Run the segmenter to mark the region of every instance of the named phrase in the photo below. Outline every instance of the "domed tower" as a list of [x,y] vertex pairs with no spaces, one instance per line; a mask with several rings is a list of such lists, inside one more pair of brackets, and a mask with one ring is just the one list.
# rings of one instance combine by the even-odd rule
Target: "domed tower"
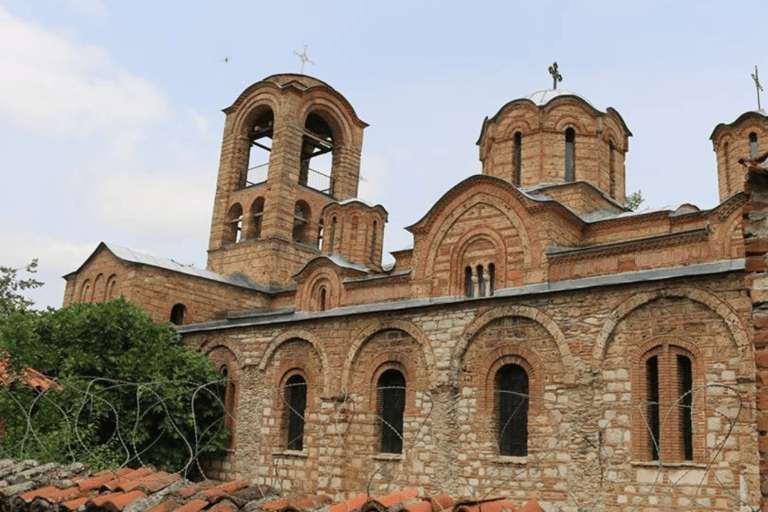
[[768,118],[763,110],[745,112],[730,124],[720,124],[714,129],[710,138],[712,141],[717,160],[719,191],[720,203],[734,194],[743,190],[743,186],[745,170],[737,161],[741,158],[753,158],[768,150]]
[[526,97],[511,101],[502,107],[492,118],[484,120],[478,144],[483,173],[501,178],[521,188],[531,188],[547,184],[588,183],[621,205],[625,200],[625,156],[628,150],[628,137],[632,135],[619,113],[611,107],[604,113],[580,96],[565,90],[551,89],[536,92]]
[[347,100],[327,84],[306,75],[281,74],[268,77],[247,88],[225,112],[226,116],[208,251],[208,269],[226,275],[240,271],[260,283],[273,286],[286,286],[307,261],[319,255],[323,208],[331,202],[356,198],[358,189],[363,131],[367,124],[360,120]]

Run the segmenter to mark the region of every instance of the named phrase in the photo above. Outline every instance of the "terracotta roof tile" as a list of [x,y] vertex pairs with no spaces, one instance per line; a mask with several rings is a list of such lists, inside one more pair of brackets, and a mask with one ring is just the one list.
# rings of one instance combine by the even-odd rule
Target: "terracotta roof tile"
[[432,505],[429,500],[422,500],[417,502],[412,503],[400,508],[398,512],[433,512]]
[[107,507],[113,510],[121,510],[134,501],[146,496],[145,492],[138,490],[127,493],[120,491],[108,493],[95,497],[90,500],[89,504],[98,507]]
[[74,511],[85,505],[89,498],[87,497],[82,497],[67,501],[62,504],[63,508]]
[[510,501],[505,499],[490,499],[480,501],[457,504],[454,509],[455,512],[489,512],[516,511],[516,509]]
[[361,507],[363,505],[369,500],[369,496],[366,494],[357,496],[346,501],[330,507],[328,512],[346,512],[354,510]]
[[231,495],[231,494],[248,486],[248,480],[237,480],[239,481],[226,482],[207,490],[201,492],[199,497],[213,502],[219,500],[224,497]]
[[226,501],[221,501],[212,507],[208,509],[208,512],[237,512],[238,509],[235,507],[233,503]]
[[429,498],[430,503],[432,507],[432,512],[439,512],[453,508],[456,502],[452,496],[446,494],[442,494]]
[[414,498],[418,496],[418,490],[415,488],[411,488],[399,492],[379,497],[369,501],[362,509],[365,510],[380,509],[375,505],[378,505],[384,509],[387,509],[394,505]]
[[517,512],[546,512],[539,504],[536,499],[530,498],[528,502],[522,507]]
[[201,499],[194,499],[176,509],[176,512],[197,512],[201,510],[209,505],[208,501]]
[[194,495],[203,490],[212,488],[215,485],[211,482],[206,480],[198,483],[177,489],[174,494],[182,498],[188,498]]
[[169,512],[174,510],[179,507],[179,503],[172,499],[167,500],[163,501],[157,505],[145,511],[146,512]]
[[266,503],[259,508],[266,512],[302,512],[314,510],[332,503],[332,499],[325,495],[320,494],[316,495],[298,496]]

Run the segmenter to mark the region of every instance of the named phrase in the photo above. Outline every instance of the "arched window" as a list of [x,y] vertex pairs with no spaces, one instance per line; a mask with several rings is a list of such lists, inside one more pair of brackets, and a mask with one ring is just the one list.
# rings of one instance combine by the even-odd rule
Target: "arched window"
[[320,288],[319,305],[319,310],[321,311],[325,311],[327,306],[327,291],[325,287]]
[[638,426],[638,430],[645,438],[645,455],[648,460],[677,461],[690,461],[694,460],[693,397],[693,359],[691,354],[683,348],[670,344],[663,344],[647,352],[642,359],[642,366],[645,384],[644,409],[640,421],[645,423]]
[[402,453],[404,414],[406,398],[406,384],[404,376],[399,370],[390,369],[383,372],[377,381],[377,405],[380,427],[380,452],[385,453]]
[[529,379],[525,370],[517,364],[506,364],[499,369],[495,376],[495,388],[497,395],[496,405],[497,411],[497,431],[499,450],[500,455],[515,456],[527,456],[528,432],[528,411]]
[[305,412],[307,401],[307,386],[306,381],[302,376],[297,374],[290,377],[286,382],[284,394],[284,399],[286,410],[286,423],[285,428],[287,435],[286,449],[295,450],[299,451],[303,450],[303,441],[305,421]]
[[337,225],[337,218],[334,216],[331,221],[331,225],[330,232],[328,238],[329,253],[332,254],[334,253],[334,245],[336,233]]
[[518,187],[521,185],[522,165],[521,149],[522,143],[522,137],[521,132],[516,132],[514,135],[514,142],[513,165],[513,184]]
[[465,268],[465,293],[466,297],[471,298],[474,296],[474,290],[473,273],[471,265]]
[[224,425],[230,432],[229,446],[232,447],[234,444],[235,422],[235,393],[236,389],[234,380],[227,366],[224,365],[220,368],[219,373],[223,381],[221,399],[224,406]]
[[369,259],[372,263],[375,262],[376,250],[378,233],[377,232],[377,222],[375,219],[372,224],[372,232],[370,244],[370,250]]
[[248,236],[250,238],[258,238],[261,236],[263,215],[264,211],[264,197],[257,197],[254,201],[251,207],[252,224]]
[[486,296],[486,280],[484,274],[484,270],[482,265],[478,265],[476,268],[478,285],[478,297],[482,297]]
[[758,136],[753,132],[749,134],[750,150],[751,157],[755,158],[759,155]]
[[331,175],[332,161],[332,152],[334,148],[334,137],[332,129],[322,116],[311,112],[307,117],[304,128],[300,160],[299,184],[332,195]]
[[294,216],[293,239],[298,242],[303,242],[307,241],[308,231],[307,232],[310,216],[310,210],[308,204],[303,201],[298,201],[295,205],[294,212]]
[[176,303],[172,308],[170,316],[170,322],[176,325],[182,325],[186,314],[186,309],[184,305],[180,303]]
[[565,182],[571,182],[575,180],[575,131],[572,127],[565,130]]
[[230,228],[228,240],[229,243],[236,243],[240,241],[242,230],[243,212],[242,207],[238,202],[230,208],[228,216]]
[[493,296],[495,292],[495,266],[492,262],[488,266],[488,280],[487,289],[488,291],[487,296]]
[[615,198],[616,194],[616,187],[615,164],[615,157],[616,149],[613,140],[609,140],[609,171],[610,195]]
[[117,276],[114,274],[108,278],[105,293],[105,300],[110,300],[118,298]]
[[238,188],[243,188],[267,181],[269,166],[269,155],[271,151],[271,141],[273,137],[274,117],[273,113],[270,108],[256,116],[253,127],[248,134],[250,149],[248,162],[246,166],[246,170]]

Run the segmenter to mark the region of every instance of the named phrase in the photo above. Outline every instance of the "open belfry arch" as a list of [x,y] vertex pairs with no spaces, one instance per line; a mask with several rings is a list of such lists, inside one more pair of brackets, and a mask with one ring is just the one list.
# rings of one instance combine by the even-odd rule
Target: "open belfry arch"
[[209,476],[221,479],[243,478],[291,492],[325,493],[339,499],[364,493],[383,494],[418,486],[427,494],[536,498],[546,510],[670,510],[674,509],[767,510],[766,385],[759,354],[767,350],[764,322],[768,185],[745,187],[743,161],[748,161],[753,176],[768,176],[768,119],[762,111],[747,112],[712,133],[721,203],[707,210],[688,203],[631,212],[625,205],[629,129],[616,109],[602,109],[580,95],[558,88],[563,76],[553,63],[551,88],[508,101],[482,124],[477,144],[482,170],[450,188],[407,227],[414,244],[392,252],[394,263],[382,261],[388,210],[358,197],[364,124],[342,94],[320,80],[300,74],[272,75],[251,85],[224,111],[226,115],[205,270],[102,243],[80,268],[67,276],[65,304],[125,298],[143,306],[158,322],[173,321],[188,346],[209,353],[227,384],[225,422],[235,437],[223,459],[201,461]]

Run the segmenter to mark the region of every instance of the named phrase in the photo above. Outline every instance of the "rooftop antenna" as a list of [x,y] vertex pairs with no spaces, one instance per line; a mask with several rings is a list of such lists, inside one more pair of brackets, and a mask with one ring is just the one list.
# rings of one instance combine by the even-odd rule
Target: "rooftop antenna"
[[756,64],[755,69],[755,73],[751,75],[755,83],[757,91],[758,110],[762,111],[762,109],[760,103],[760,92],[763,91],[763,87],[761,85],[759,81],[758,74],[758,68]]
[[315,63],[308,58],[306,53],[307,45],[305,45],[303,54],[299,54],[294,49],[293,53],[300,57],[301,61],[302,61],[301,74],[303,74],[303,68],[305,63],[309,63],[313,65],[315,65]]
[[553,78],[553,89],[556,90],[558,81],[562,83],[562,76],[558,71],[558,65],[556,61],[548,68],[548,69]]

